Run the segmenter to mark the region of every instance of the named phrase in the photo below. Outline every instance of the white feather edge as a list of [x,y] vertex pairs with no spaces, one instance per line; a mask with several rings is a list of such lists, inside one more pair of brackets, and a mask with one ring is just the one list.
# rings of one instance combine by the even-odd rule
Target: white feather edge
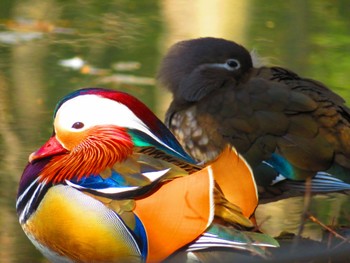
[[249,170],[251,175],[251,178],[254,184],[255,192],[255,194],[258,201],[259,199],[258,188],[255,180],[253,171],[251,167],[242,155],[238,153],[238,152],[235,147],[233,147],[232,145],[231,150],[234,151],[239,159],[244,162],[246,166]]
[[[93,189],[94,191],[106,194],[114,194],[126,192],[135,190],[141,188],[140,186],[129,186],[127,187],[110,187],[102,189]],[[157,180],[167,173],[170,169],[170,168],[159,171],[143,173],[142,174],[153,182]],[[84,190],[91,189],[93,188],[84,187],[67,180],[64,181],[70,186],[77,189]]]
[[235,248],[245,250],[249,250],[249,248],[253,246],[258,247],[276,247],[276,246],[268,243],[252,242],[248,243],[244,241],[236,241],[224,239],[210,233],[204,233],[203,235],[198,238],[195,242],[188,246],[187,251],[193,251],[206,249],[212,247],[218,247]]
[[262,67],[266,65],[270,64],[270,59],[263,57],[259,55],[257,50],[256,49],[252,49],[250,52],[251,57],[252,59],[253,67],[257,68]]
[[214,192],[214,178],[213,171],[211,167],[211,166],[208,167],[209,183],[209,190],[210,212],[207,225],[206,227],[209,227],[213,221],[215,212]]

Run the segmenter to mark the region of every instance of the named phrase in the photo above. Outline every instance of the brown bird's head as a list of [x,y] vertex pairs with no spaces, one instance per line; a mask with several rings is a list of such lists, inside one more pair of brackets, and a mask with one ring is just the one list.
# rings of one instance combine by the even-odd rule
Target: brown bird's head
[[198,101],[213,91],[219,88],[229,81],[237,82],[253,65],[250,53],[242,46],[234,42],[223,39],[208,37],[182,41],[171,47],[168,53],[164,58],[161,64],[158,75],[159,83],[169,89],[174,94],[174,101],[181,104]]

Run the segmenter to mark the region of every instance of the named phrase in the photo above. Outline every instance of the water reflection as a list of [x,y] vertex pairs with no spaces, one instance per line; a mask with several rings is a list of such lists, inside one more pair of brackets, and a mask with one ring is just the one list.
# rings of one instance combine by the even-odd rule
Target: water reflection
[[[304,197],[293,197],[272,203],[260,205],[257,209],[256,216],[261,227],[261,230],[273,236],[278,236],[284,233],[283,231],[297,235],[299,228],[304,205]],[[343,226],[349,226],[350,218],[350,211],[349,207],[350,197],[348,194],[338,193],[328,193],[330,194],[317,195],[312,198],[310,213],[319,221],[328,226],[338,227]],[[303,237],[319,241],[323,240],[325,231],[324,227],[306,218],[303,233]]]
[[[348,90],[350,63],[350,31],[348,15],[350,7],[346,0],[332,1],[320,0],[304,1],[245,0],[229,1],[221,0],[219,6],[210,1],[128,1],[124,0],[104,1],[71,1],[67,2],[29,0],[25,1],[1,1],[0,7],[0,181],[2,188],[0,192],[0,257],[2,262],[46,262],[23,234],[17,221],[14,205],[18,181],[29,154],[45,141],[51,132],[51,115],[55,104],[60,97],[77,88],[88,86],[101,86],[124,90],[140,98],[162,117],[169,102],[169,94],[154,87],[154,78],[160,57],[171,44],[178,40],[208,35],[233,39],[251,48],[256,48],[261,55],[268,57],[272,63],[287,66],[300,73],[321,80],[336,90],[350,102],[350,94]],[[78,57],[82,65],[77,70],[61,64],[65,61]],[[279,233],[273,216],[263,225],[274,233]],[[267,213],[283,215],[288,223],[292,216],[285,213],[285,205],[281,204],[281,208]],[[349,211],[349,201],[343,202],[336,197],[341,209]],[[296,212],[302,209],[302,201],[296,199],[293,206]],[[258,212],[266,208],[262,206]]]
[[[0,184],[2,187],[2,191],[0,191],[0,243],[1,249],[0,254],[2,262],[22,262],[32,255],[36,258],[41,257],[28,243],[22,231],[18,226],[16,212],[14,206],[19,176],[27,160],[26,153],[26,144],[23,139],[19,134],[22,128],[21,123],[17,123],[17,120],[14,116],[13,107],[10,103],[12,95],[10,91],[10,86],[5,76],[0,73],[0,147]],[[27,129],[24,129],[24,132],[31,132]]]

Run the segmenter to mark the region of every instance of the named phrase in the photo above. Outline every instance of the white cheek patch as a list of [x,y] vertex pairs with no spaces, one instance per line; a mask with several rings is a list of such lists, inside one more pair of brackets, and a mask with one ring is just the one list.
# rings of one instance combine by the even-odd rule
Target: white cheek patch
[[[164,143],[150,131],[146,124],[131,111],[128,107],[123,104],[113,100],[101,97],[97,95],[88,94],[78,96],[67,101],[63,104],[61,106],[57,112],[54,123],[56,134],[58,130],[72,132],[81,132],[97,125],[114,125],[121,127],[138,130],[148,135],[156,141],[167,148],[174,150]],[[72,125],[77,122],[81,122],[85,125],[79,129],[72,128]],[[136,108],[139,105],[135,105]]]
[[[59,109],[56,115],[55,124],[56,129],[60,129],[72,132],[81,132],[97,125],[115,125],[121,127],[134,128],[144,130],[146,126],[129,108],[122,104],[112,100],[95,95],[81,95],[65,102]],[[79,122],[85,125],[79,129],[72,128],[73,124]]]

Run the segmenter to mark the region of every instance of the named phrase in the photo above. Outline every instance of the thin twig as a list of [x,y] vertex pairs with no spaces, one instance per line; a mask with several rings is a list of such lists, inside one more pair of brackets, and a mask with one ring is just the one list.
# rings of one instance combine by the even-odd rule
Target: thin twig
[[334,235],[334,236],[339,238],[346,242],[347,240],[348,242],[348,239],[344,237],[326,225],[318,220],[316,217],[311,214],[312,213],[307,212],[308,218],[313,222],[318,224]]

